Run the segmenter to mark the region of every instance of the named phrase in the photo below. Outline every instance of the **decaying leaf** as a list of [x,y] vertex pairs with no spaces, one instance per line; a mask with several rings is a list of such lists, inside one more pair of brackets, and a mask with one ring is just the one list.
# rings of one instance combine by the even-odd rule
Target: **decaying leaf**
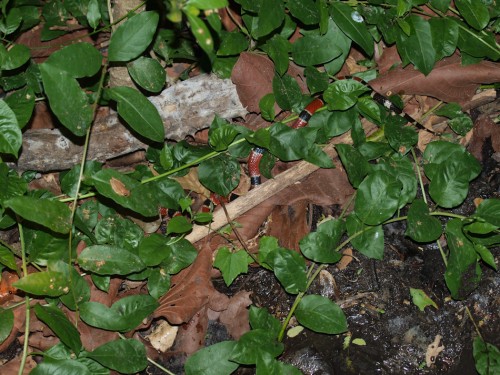
[[428,347],[426,353],[426,363],[427,367],[429,367],[436,361],[437,357],[441,351],[442,352],[445,349],[444,344],[440,346],[440,342],[442,338],[442,336],[438,335],[436,335],[434,340]]
[[113,177],[110,180],[110,185],[114,192],[119,195],[122,196],[129,196],[130,194],[130,192],[126,187],[123,182]]

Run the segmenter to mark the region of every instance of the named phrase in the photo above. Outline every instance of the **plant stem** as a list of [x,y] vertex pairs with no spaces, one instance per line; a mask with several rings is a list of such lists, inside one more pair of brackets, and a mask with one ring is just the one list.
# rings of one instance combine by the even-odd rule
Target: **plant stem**
[[447,267],[447,260],[446,255],[439,241],[439,238],[436,242],[443,260],[445,267]]
[[480,332],[479,328],[476,323],[474,319],[468,306],[465,306],[466,311],[470,319],[473,324],[478,335],[483,342],[484,340]]
[[[25,366],[28,353],[28,342],[30,331],[30,299],[27,295],[25,298],[26,311],[25,322],[25,331],[24,336],[23,349],[18,375],[22,375],[24,371]],[[26,256],[25,242],[24,238],[23,227],[21,223],[21,220],[18,216],[17,219],[21,246],[21,251],[22,267],[23,275],[25,278],[28,274]]]
[[411,151],[411,153],[414,160],[414,163],[419,182],[422,194],[423,199],[426,205],[428,205],[428,201],[427,200],[425,191],[422,177],[420,168],[418,164],[418,162],[414,148],[412,146]]

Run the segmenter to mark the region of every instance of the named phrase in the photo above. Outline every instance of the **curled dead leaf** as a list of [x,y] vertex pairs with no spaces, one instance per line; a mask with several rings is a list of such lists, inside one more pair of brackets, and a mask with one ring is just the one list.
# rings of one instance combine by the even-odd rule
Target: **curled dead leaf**
[[128,190],[123,182],[113,177],[110,180],[110,185],[114,192],[119,195],[122,196],[128,196],[130,195],[130,191]]

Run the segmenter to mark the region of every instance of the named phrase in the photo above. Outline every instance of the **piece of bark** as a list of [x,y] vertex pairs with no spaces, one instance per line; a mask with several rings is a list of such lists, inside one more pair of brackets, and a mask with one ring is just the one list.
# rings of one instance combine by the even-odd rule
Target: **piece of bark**
[[[215,115],[228,119],[245,116],[246,111],[239,100],[235,87],[230,80],[218,78],[212,75],[202,75],[179,83],[163,91],[160,95],[148,98],[157,108],[163,121],[167,139],[178,141],[184,139],[187,135],[192,135],[201,129],[209,127]],[[13,167],[20,171],[33,170],[42,172],[68,169],[80,162],[83,150],[83,138],[76,138],[58,129],[38,129],[26,131],[23,136],[23,143],[21,155]],[[120,118],[115,112],[97,121],[92,128],[87,160],[105,161],[140,149],[144,149],[148,146],[139,139],[121,123]]]

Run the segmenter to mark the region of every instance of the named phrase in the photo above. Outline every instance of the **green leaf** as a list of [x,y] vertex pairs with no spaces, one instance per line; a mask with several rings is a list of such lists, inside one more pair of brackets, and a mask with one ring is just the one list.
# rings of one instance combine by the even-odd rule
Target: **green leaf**
[[458,24],[448,18],[432,18],[427,22],[429,22],[431,29],[432,42],[436,53],[436,61],[438,61],[445,57],[449,56],[455,52],[457,46],[459,31]]
[[327,32],[333,35],[335,39],[335,45],[342,51],[341,55],[335,58],[331,61],[325,64],[325,68],[327,73],[331,75],[334,75],[338,73],[344,65],[347,58],[350,52],[351,48],[352,41],[327,14],[325,14],[326,22],[327,20],[326,27]]
[[449,250],[449,256],[445,276],[446,283],[454,299],[464,299],[478,286],[481,276],[481,268],[479,267],[477,255],[473,245],[464,234],[462,230],[463,222],[459,219],[452,219],[447,223],[445,232]]
[[209,132],[209,142],[212,147],[218,152],[226,150],[233,141],[238,134],[238,132],[235,127],[216,115],[213,120]]
[[61,123],[74,134],[78,136],[84,136],[92,121],[92,110],[86,95],[77,82],[69,73],[57,67],[44,62],[39,67],[43,82],[45,93],[49,100],[50,107]]
[[406,48],[412,51],[412,53],[408,55],[409,60],[414,64],[416,68],[424,74],[427,75],[432,71],[436,60],[436,52],[432,43],[432,37],[431,28],[429,22],[423,18],[418,16],[410,16],[409,21],[412,28],[412,32],[406,41]]
[[177,216],[170,219],[167,225],[167,230],[166,235],[168,235],[172,233],[180,234],[189,232],[192,228],[192,224],[191,223],[186,217],[182,216]]
[[336,148],[343,165],[346,170],[349,180],[355,189],[359,187],[359,186],[371,169],[369,164],[361,154],[353,147],[349,145],[345,144],[337,144]]
[[16,116],[14,112],[7,104],[4,100],[0,100],[0,153],[10,154],[17,158],[19,150],[22,145],[22,136],[20,128]]
[[111,37],[108,52],[108,59],[111,61],[129,61],[137,57],[148,48],[152,41],[159,21],[159,14],[153,11],[144,11],[130,18],[118,27]]
[[236,345],[236,341],[223,341],[201,349],[197,351],[187,359],[184,366],[185,375],[229,375],[235,371],[239,366],[236,362],[230,361],[230,357]]
[[486,27],[490,19],[489,12],[487,7],[482,1],[470,0],[455,0],[455,5],[459,11],[461,15],[466,21],[470,25],[474,28],[479,31]]
[[361,83],[351,79],[345,79],[336,81],[328,86],[327,90],[324,93],[323,97],[328,106],[328,110],[347,110],[356,104],[358,100],[358,97],[369,90],[366,86]]
[[248,272],[248,264],[252,263],[252,258],[243,250],[239,250],[235,252],[231,252],[227,247],[221,247],[217,252],[213,265],[221,271],[224,280],[227,286],[231,285],[235,278],[239,275]]
[[23,128],[27,124],[31,118],[35,104],[35,95],[33,91],[30,87],[26,87],[22,89],[14,92],[5,98],[5,102],[15,114],[18,124],[19,128]]
[[279,34],[275,34],[271,39],[269,39],[263,47],[263,49],[268,55],[274,63],[275,70],[279,75],[283,75],[287,72],[289,64],[289,53],[291,49],[291,45],[289,41]]
[[490,223],[500,228],[500,199],[492,198],[490,199],[486,199],[481,202],[477,208],[475,213],[473,217],[482,219],[489,223]]
[[450,5],[451,0],[430,0],[430,4],[434,7],[442,12],[446,12],[448,9],[448,8]]
[[307,282],[306,267],[304,258],[301,255],[294,251],[282,248],[277,248],[270,252],[265,258],[264,262],[272,266],[275,275],[285,289],[286,292],[292,294],[296,294],[306,289]]
[[271,138],[269,146],[269,149],[272,154],[285,161],[291,161],[306,158],[310,150],[313,146],[317,129],[307,127],[305,128],[293,129],[282,123],[277,123],[270,129],[269,133]]
[[292,16],[296,18],[306,25],[313,25],[319,23],[319,9],[313,0],[289,0],[286,5]]
[[88,10],[86,14],[86,17],[89,24],[94,30],[99,26],[99,22],[101,21],[101,14],[100,12],[98,0],[90,0],[88,4]]
[[45,271],[28,274],[14,283],[12,285],[19,289],[31,294],[44,296],[57,297],[68,292],[69,289],[67,285],[67,281],[63,273],[50,271]]
[[4,309],[0,308],[0,343],[3,343],[9,336],[12,330],[14,322],[14,317],[13,310],[11,309]]
[[357,111],[353,108],[345,111],[324,111],[316,113],[309,122],[309,127],[314,128],[319,128],[317,140],[324,139],[324,142],[335,136],[341,135],[351,129],[353,125],[360,121]]
[[253,330],[258,329],[262,329],[270,333],[270,337],[277,337],[281,329],[281,324],[279,320],[268,312],[267,308],[258,308],[251,304],[249,311],[249,318],[250,324]]
[[198,44],[208,55],[211,55],[213,50],[213,39],[207,26],[204,21],[200,18],[188,12],[184,12],[188,20],[191,31],[195,37]]
[[302,93],[298,84],[292,77],[287,74],[282,75],[284,76],[275,75],[272,82],[273,92],[275,96],[277,103],[282,110],[289,110],[293,108],[298,106],[301,101],[302,97]]
[[339,334],[347,331],[348,327],[346,318],[341,308],[333,302],[327,298],[319,295],[308,295],[303,297],[299,303],[295,312],[295,316],[300,324],[316,332],[331,334]]
[[259,102],[259,107],[263,118],[268,121],[273,121],[275,117],[275,112],[274,108],[275,100],[274,94],[270,93],[262,97]]
[[243,34],[239,32],[231,32],[227,33],[223,33],[222,38],[219,49],[217,51],[217,56],[228,56],[237,55],[244,51],[248,48],[249,44],[247,37]]
[[256,369],[255,375],[281,374],[292,375],[302,375],[303,373],[297,368],[290,364],[285,363],[277,360],[271,356],[267,354],[263,354],[262,356],[257,358]]
[[160,264],[166,257],[170,255],[171,251],[168,245],[168,240],[166,237],[156,233],[154,233],[149,236],[143,238],[139,245],[138,250],[138,254],[142,261],[149,267],[156,266]]
[[[6,52],[4,45],[0,46],[0,66],[2,70],[12,70],[20,68],[23,65],[31,58],[30,49],[26,46],[22,44],[16,44]],[[2,60],[2,56],[5,52],[5,54]]]
[[133,80],[142,88],[150,92],[159,93],[164,87],[166,79],[166,72],[158,61],[154,59],[145,57],[139,57],[139,58],[127,64],[128,71]]
[[100,213],[104,215],[98,222],[95,228],[95,236],[97,244],[104,244],[113,245],[136,253],[136,249],[143,237],[143,230],[129,219],[125,219],[116,214]]
[[316,65],[328,62],[341,55],[342,51],[336,44],[337,37],[330,31],[323,35],[309,33],[300,38],[292,44],[292,55],[295,63],[304,66]]
[[170,279],[170,274],[166,273],[164,269],[160,268],[154,268],[148,278],[147,286],[149,294],[154,298],[158,299],[166,293],[170,288],[171,284]]
[[76,311],[81,303],[86,302],[90,299],[90,286],[82,275],[73,267],[72,267],[60,260],[50,264],[49,270],[64,273],[68,281],[68,285],[70,289],[70,292],[59,297],[62,303],[71,310]]
[[383,225],[371,226],[364,225],[358,218],[355,213],[351,213],[346,220],[346,226],[348,234],[351,238],[351,243],[354,248],[366,256],[373,259],[383,259],[384,247],[384,234],[382,226]]
[[184,239],[177,240],[169,245],[170,252],[169,252],[167,257],[162,261],[161,265],[167,273],[171,274],[175,274],[188,266],[193,263],[197,256],[198,252],[194,246],[190,242],[183,238]]
[[269,355],[273,357],[276,357],[282,353],[284,348],[283,344],[276,341],[276,338],[271,336],[271,335],[267,330],[259,329],[255,329],[243,334],[237,342],[231,354],[230,360],[239,363],[247,365],[256,364],[258,359],[264,355]]
[[118,372],[126,374],[132,374],[144,370],[148,364],[146,350],[143,344],[134,339],[119,339],[121,340],[111,341],[100,346],[93,351],[87,354],[88,357],[98,362],[102,365]]
[[49,375],[68,374],[89,375],[93,375],[89,369],[83,364],[73,359],[57,359],[46,356],[43,360],[43,362],[39,363],[30,373],[30,375]]
[[187,5],[193,6],[201,10],[208,10],[222,8],[228,6],[228,1],[226,0],[188,0],[186,4]]
[[155,106],[140,92],[130,87],[121,86],[111,88],[107,90],[109,97],[117,102],[117,110],[119,114],[133,129],[142,136],[156,142],[163,142],[165,134],[163,122]]
[[473,353],[475,364],[476,369],[480,375],[492,375],[500,372],[500,350],[494,345],[486,342],[482,340],[479,336],[474,339],[473,346]]
[[462,136],[464,136],[472,129],[474,125],[471,118],[468,115],[464,114],[462,115],[454,118],[448,121],[448,125],[450,126],[453,131]]
[[82,344],[79,333],[75,326],[71,323],[64,313],[58,308],[50,305],[42,306],[39,304],[35,304],[34,310],[38,318],[44,322],[56,335],[57,337],[77,355],[79,354],[82,348]]
[[12,270],[16,271],[18,270],[14,255],[9,249],[1,245],[0,246],[0,263],[4,265]]
[[81,304],[80,309],[81,318],[85,323],[98,328],[114,331],[119,331],[123,332],[131,330],[141,324],[142,320],[148,317],[159,305],[155,298],[149,295],[132,295],[120,299],[114,303],[109,307],[97,302],[88,302]]
[[357,44],[370,56],[372,56],[374,51],[374,44],[373,39],[365,24],[363,19],[358,12],[345,3],[335,2],[330,5],[330,14],[335,22],[345,34]]
[[70,220],[71,212],[67,205],[58,201],[45,199],[39,199],[34,197],[24,196],[12,198],[4,202],[4,206],[10,208],[18,215],[25,219],[39,224],[50,229],[55,232],[60,233],[68,233],[71,229],[71,222]]
[[72,77],[75,78],[91,77],[97,73],[100,70],[102,62],[102,57],[98,50],[90,43],[82,42],[69,45],[51,54],[45,62],[53,67],[66,72]]
[[495,262],[495,258],[491,252],[487,247],[480,244],[474,244],[474,247],[477,253],[485,263],[491,267],[495,270],[497,270],[497,266]]
[[[45,266],[66,256],[67,258],[68,246],[68,235],[62,235],[52,232],[44,230],[38,230],[29,228],[25,228],[24,233],[26,249],[29,253],[29,261],[41,266]],[[60,270],[55,270],[59,272],[64,272]]]
[[438,307],[436,303],[430,298],[428,296],[423,290],[419,289],[410,288],[410,296],[411,294],[413,304],[417,306],[420,310],[420,311],[424,311],[426,306],[432,306],[437,309],[438,309]]
[[380,171],[376,171],[367,176],[359,186],[356,196],[355,203],[355,212],[359,219],[364,223],[370,225],[377,225],[392,217],[399,206],[399,199],[401,191],[401,183],[394,177]]
[[429,186],[429,193],[432,199],[440,206],[446,208],[452,208],[461,204],[465,199],[467,197],[469,185],[469,179],[467,174],[465,173],[462,162],[459,160],[449,158],[446,162],[437,165],[435,169],[433,178]]
[[227,196],[238,186],[240,179],[240,167],[238,161],[234,158],[228,155],[221,154],[213,158],[203,161],[198,168],[198,177],[200,182],[211,191],[223,196]]
[[320,72],[315,68],[311,66],[305,67],[304,73],[306,77],[306,82],[309,90],[311,94],[316,94],[314,93],[323,92],[328,86],[328,74],[325,72]]
[[260,38],[269,34],[276,29],[283,23],[284,17],[284,5],[282,0],[260,0],[260,5],[258,13],[257,26],[253,30],[252,34],[256,39]]
[[372,98],[368,96],[364,97],[360,97],[356,105],[357,108],[363,116],[374,121],[375,123],[380,124],[382,120],[381,117],[381,110],[376,101]]
[[146,266],[138,256],[127,250],[115,246],[101,245],[91,245],[93,246],[86,247],[80,254],[78,258],[79,265],[84,269],[100,275],[125,275],[143,270]]
[[300,250],[304,256],[316,262],[323,263],[336,263],[341,259],[342,255],[338,252],[334,251],[345,231],[345,223],[341,220],[331,219],[322,222],[318,227],[317,231],[310,233],[299,241]]
[[409,152],[412,147],[418,142],[418,134],[414,128],[407,126],[403,126],[403,121],[405,121],[402,117],[396,116],[390,116],[385,119],[384,133],[391,147],[396,151],[403,155]]
[[500,57],[500,49],[497,44],[493,33],[488,32],[484,30],[480,33],[467,27],[464,23],[453,17],[452,20],[458,24],[459,31],[457,44],[461,51],[466,53],[474,57],[487,57],[493,60],[498,60]]
[[421,199],[416,199],[412,204],[408,212],[407,226],[405,234],[417,242],[429,242],[437,240],[442,235],[442,226],[439,220],[434,217],[429,215],[429,210],[426,203]]

